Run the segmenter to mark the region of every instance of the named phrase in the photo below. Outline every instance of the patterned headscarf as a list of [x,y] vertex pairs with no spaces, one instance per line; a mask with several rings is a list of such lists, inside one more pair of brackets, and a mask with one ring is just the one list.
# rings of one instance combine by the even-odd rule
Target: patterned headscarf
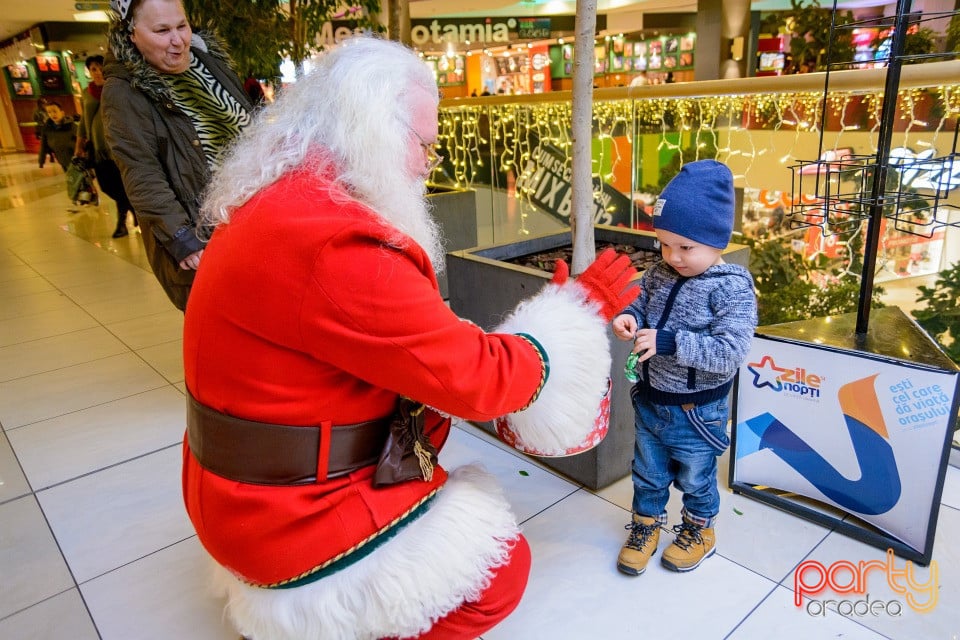
[[126,20],[133,0],[110,0],[110,6],[113,11],[117,13],[121,20]]

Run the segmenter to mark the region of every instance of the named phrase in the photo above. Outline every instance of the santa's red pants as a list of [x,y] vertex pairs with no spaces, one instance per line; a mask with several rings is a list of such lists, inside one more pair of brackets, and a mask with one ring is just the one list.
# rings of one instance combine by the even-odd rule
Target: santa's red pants
[[436,622],[430,630],[417,638],[420,640],[473,640],[496,625],[510,614],[518,605],[526,586],[531,565],[531,555],[529,546],[525,538],[521,535],[512,549],[508,563],[497,568],[488,587],[477,601],[465,603],[461,606]]

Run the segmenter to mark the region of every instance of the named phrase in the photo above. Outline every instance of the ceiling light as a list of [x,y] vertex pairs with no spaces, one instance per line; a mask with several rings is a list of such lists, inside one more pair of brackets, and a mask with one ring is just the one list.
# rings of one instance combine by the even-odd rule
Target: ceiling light
[[106,12],[102,10],[90,11],[75,13],[73,15],[75,21],[86,22],[101,22],[105,23],[109,22],[109,18]]

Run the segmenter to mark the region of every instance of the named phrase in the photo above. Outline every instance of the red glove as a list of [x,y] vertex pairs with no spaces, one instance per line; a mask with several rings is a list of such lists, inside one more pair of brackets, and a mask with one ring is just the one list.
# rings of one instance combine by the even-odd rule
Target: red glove
[[[637,285],[628,286],[632,278],[637,274],[637,270],[631,265],[630,260],[626,255],[618,256],[613,249],[607,249],[575,280],[586,292],[588,299],[600,305],[602,317],[609,322],[639,295],[641,288]],[[563,260],[557,261],[552,282],[561,286],[567,281],[569,273],[568,265]]]
[[568,280],[569,272],[569,268],[567,264],[564,260],[557,260],[555,263],[555,268],[553,276],[551,280],[552,283],[558,285],[563,285]]

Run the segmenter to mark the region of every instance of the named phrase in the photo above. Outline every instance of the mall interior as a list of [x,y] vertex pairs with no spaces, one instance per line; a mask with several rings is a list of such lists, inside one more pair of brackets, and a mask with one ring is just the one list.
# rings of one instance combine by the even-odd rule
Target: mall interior
[[[720,458],[721,503],[716,554],[691,573],[674,573],[655,563],[639,578],[617,572],[616,560],[631,513],[632,416],[624,383],[614,384],[608,439],[592,452],[558,460],[525,455],[494,437],[491,427],[457,420],[439,461],[448,470],[477,461],[498,479],[532,549],[533,564],[526,592],[515,613],[481,637],[485,640],[681,637],[751,640],[758,638],[960,639],[960,447],[954,439],[960,370],[913,320],[922,292],[960,259],[960,154],[960,61],[945,55],[902,66],[887,156],[898,176],[890,193],[924,203],[910,211],[864,206],[863,187],[878,159],[893,2],[843,2],[863,21],[853,60],[804,73],[791,67],[789,39],[758,31],[770,14],[789,9],[789,1],[709,0],[689,3],[647,1],[598,4],[592,148],[597,235],[656,254],[649,216],[664,169],[691,159],[714,156],[732,168],[737,196],[736,250],[753,252],[764,242],[780,242],[827,272],[864,275],[863,238],[872,223],[881,224],[872,277],[878,292],[876,308],[761,328],[734,394],[733,445]],[[87,81],[82,59],[104,48],[104,23],[76,21],[73,12],[103,10],[107,4],[40,0],[0,18],[0,101],[0,640],[237,640],[210,588],[208,562],[183,508],[180,478],[185,396],[181,312],[172,306],[150,270],[139,229],[115,239],[116,205],[104,195],[94,203],[72,202],[57,162],[38,168],[34,113],[38,97],[53,97],[72,115]],[[501,302],[503,286],[475,268],[501,259],[508,245],[555,247],[569,232],[573,3],[468,4],[428,0],[409,3],[409,39],[433,68],[442,92],[439,141],[444,161],[429,179],[430,197],[450,250],[440,290],[455,312],[484,326],[477,301]],[[882,439],[895,475],[880,478],[852,439],[854,432],[850,395],[826,381],[874,379]],[[750,413],[772,412],[811,445],[803,461],[775,448],[751,452],[736,436]],[[941,51],[954,0],[917,0],[912,10],[927,14]],[[896,494],[884,513],[869,513],[855,498],[881,491]],[[352,30],[335,21],[317,35],[331,47]],[[508,264],[535,283],[550,278],[542,269]],[[681,502],[675,490],[668,505],[669,525],[680,522]],[[760,385],[764,367],[777,360],[780,376]],[[624,353],[615,351],[611,377],[622,378]],[[774,383],[785,393],[768,400]]]

